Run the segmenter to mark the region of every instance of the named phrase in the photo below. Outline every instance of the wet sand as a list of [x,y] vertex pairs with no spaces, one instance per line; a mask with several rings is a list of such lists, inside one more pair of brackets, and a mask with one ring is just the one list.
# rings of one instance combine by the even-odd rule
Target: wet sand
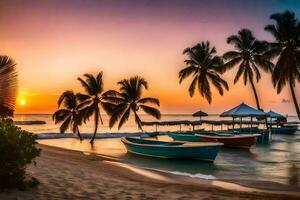
[[85,155],[81,152],[74,151],[57,148],[44,145],[38,145],[42,150],[41,156],[37,160],[37,166],[28,166],[27,172],[38,179],[40,183],[38,187],[24,191],[12,190],[0,193],[0,199],[85,199],[232,199],[300,199],[300,193],[296,189],[287,191],[271,190],[253,189],[235,184],[218,181],[208,181],[181,176],[150,170],[135,167],[120,162],[114,158],[91,155]]

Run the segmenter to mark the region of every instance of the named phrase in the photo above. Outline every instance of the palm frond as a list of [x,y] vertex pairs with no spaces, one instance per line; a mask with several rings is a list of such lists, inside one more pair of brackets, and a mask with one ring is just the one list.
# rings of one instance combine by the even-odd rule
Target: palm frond
[[156,104],[154,105],[160,106],[160,104],[159,99],[155,98],[145,97],[147,98],[142,98],[137,101],[139,103],[144,104],[149,103]]
[[188,67],[187,67],[183,69],[180,71],[178,76],[179,78],[179,83],[180,83],[186,78],[192,74],[195,73],[197,73],[198,69],[198,68],[194,66],[190,66]]
[[103,107],[103,109],[108,115],[112,115],[115,107],[116,105],[116,104],[108,102],[105,102],[101,101],[101,104],[100,102],[102,109]]
[[123,114],[128,108],[129,107],[128,104],[118,104],[120,105],[116,105],[114,108],[112,115],[111,114],[109,122],[109,126],[111,129],[114,125],[120,118]]
[[142,123],[140,117],[136,114],[138,113],[134,112],[135,120],[135,121],[137,124],[139,129],[142,130]]
[[156,118],[156,119],[160,119],[161,118],[161,114],[159,110],[155,108],[149,106],[143,105],[138,106],[147,114],[148,114]]
[[231,60],[236,58],[241,57],[241,53],[237,51],[229,51],[223,54],[223,58],[226,60]]
[[71,126],[72,116],[71,115],[67,117],[64,121],[60,127],[60,133],[65,133],[66,130]]
[[243,73],[244,73],[245,69],[244,64],[244,60],[239,66],[239,68],[234,79],[234,84],[236,84]]
[[126,111],[125,111],[120,119],[118,127],[119,130],[123,125],[129,118],[130,114],[130,107],[128,107]]
[[70,115],[71,115],[71,111],[67,109],[61,109],[57,110],[52,116],[53,121],[54,119],[55,124],[59,123],[63,121]]
[[93,95],[94,94],[92,89],[88,83],[86,81],[79,77],[77,80],[79,81],[84,89],[89,95]]
[[17,91],[18,81],[17,79],[16,64],[13,59],[7,56],[0,56],[0,107],[1,105],[0,113],[0,117],[4,118],[13,116],[13,115],[15,108],[16,97]]
[[238,58],[235,58],[227,62],[222,66],[224,72],[225,71],[229,70],[231,69],[241,62],[242,60],[242,58],[240,57],[236,57]]
[[194,95],[198,80],[198,76],[194,77],[194,78],[189,87],[189,91],[190,97],[194,97],[192,96]]
[[76,93],[76,95],[75,95],[77,100],[80,102],[83,102],[88,100],[92,97],[89,95],[88,95],[80,93]]

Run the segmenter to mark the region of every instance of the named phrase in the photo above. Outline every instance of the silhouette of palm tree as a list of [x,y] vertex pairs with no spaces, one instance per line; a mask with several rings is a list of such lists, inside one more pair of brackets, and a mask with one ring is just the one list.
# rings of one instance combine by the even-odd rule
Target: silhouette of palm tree
[[274,37],[275,41],[268,43],[270,50],[265,54],[271,58],[277,59],[272,76],[272,79],[274,87],[277,88],[277,93],[280,93],[285,85],[288,83],[290,88],[295,108],[300,121],[300,111],[295,92],[294,90],[296,81],[300,82],[300,72],[299,68],[300,64],[300,22],[295,18],[295,14],[289,11],[286,11],[282,13],[276,13],[270,16],[271,19],[275,21],[275,24],[268,25],[264,28],[268,32]]
[[77,133],[80,139],[81,140],[82,140],[81,133],[80,135],[79,127],[82,123],[83,122],[84,112],[79,108],[78,95],[80,95],[81,94],[76,94],[75,95],[73,91],[64,91],[58,100],[58,108],[60,108],[63,103],[63,108],[59,109],[55,112],[52,117],[55,122],[55,124],[60,123],[61,123],[60,130],[61,133],[63,133],[69,128],[73,133]]
[[210,104],[212,100],[212,94],[210,84],[212,83],[217,89],[220,95],[223,95],[224,91],[223,87],[227,90],[229,89],[227,82],[220,77],[220,73],[222,72],[222,67],[223,62],[221,57],[215,55],[216,51],[215,47],[210,48],[210,44],[207,40],[207,42],[203,42],[199,43],[192,48],[188,48],[183,51],[183,54],[187,54],[188,58],[185,62],[187,67],[183,69],[179,72],[179,83],[180,83],[189,76],[192,76],[193,79],[190,85],[189,89],[189,93],[191,97],[194,95],[196,87],[198,86],[198,90],[201,95],[206,98]]
[[111,117],[110,116],[109,127],[113,127],[116,122],[119,121],[118,128],[120,129],[125,122],[129,119],[130,113],[134,114],[136,124],[138,125],[138,128],[142,130],[141,120],[138,114],[138,110],[141,109],[147,114],[151,115],[157,119],[160,119],[161,115],[160,111],[156,108],[146,105],[150,103],[159,106],[160,104],[158,99],[149,97],[143,98],[142,93],[143,89],[148,90],[148,85],[147,81],[142,78],[138,76],[134,76],[129,79],[124,79],[118,82],[118,85],[120,85],[120,92],[113,90],[108,91],[107,93],[110,97],[109,96],[109,101],[115,103],[116,105],[113,110]]
[[96,136],[99,124],[99,119],[102,125],[103,124],[103,120],[102,119],[100,111],[102,107],[106,113],[110,114],[114,105],[106,100],[106,94],[103,90],[103,79],[102,81],[103,73],[99,72],[96,77],[91,74],[84,74],[84,79],[80,78],[78,78],[86,93],[87,94],[80,94],[79,98],[81,103],[79,106],[80,106],[85,114],[84,118],[84,122],[89,119],[92,114],[94,117],[95,127],[93,136],[90,142],[91,144],[94,142],[95,136]]
[[251,31],[247,29],[243,29],[238,32],[238,35],[233,35],[227,38],[227,43],[234,45],[236,51],[230,51],[226,52],[223,56],[224,60],[228,62],[224,64],[224,71],[228,70],[238,65],[238,70],[234,79],[234,85],[239,79],[243,75],[244,85],[246,85],[248,79],[250,83],[256,100],[257,109],[261,110],[258,95],[254,83],[254,75],[257,82],[261,79],[261,74],[259,68],[264,70],[266,72],[272,72],[273,64],[269,60],[269,58],[263,55],[266,51],[268,47],[265,42],[262,42],[255,39]]

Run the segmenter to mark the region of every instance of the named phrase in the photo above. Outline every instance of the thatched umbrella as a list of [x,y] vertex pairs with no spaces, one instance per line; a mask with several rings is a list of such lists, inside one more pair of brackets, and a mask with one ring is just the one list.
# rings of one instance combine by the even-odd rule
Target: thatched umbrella
[[[200,110],[201,111],[196,112],[191,116],[196,117],[200,117],[200,122],[201,120],[201,118],[205,116],[208,116],[208,114]],[[193,129],[194,131],[194,126],[192,123]]]
[[191,116],[196,117],[200,117],[200,121],[201,119],[201,117],[206,116],[208,116],[208,114],[200,110],[201,111],[196,112]]

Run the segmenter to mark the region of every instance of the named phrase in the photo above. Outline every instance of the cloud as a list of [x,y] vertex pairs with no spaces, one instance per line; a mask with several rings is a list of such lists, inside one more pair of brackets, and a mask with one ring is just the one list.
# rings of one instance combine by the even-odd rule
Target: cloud
[[290,103],[290,100],[288,99],[284,99],[284,97],[281,101],[281,103]]

